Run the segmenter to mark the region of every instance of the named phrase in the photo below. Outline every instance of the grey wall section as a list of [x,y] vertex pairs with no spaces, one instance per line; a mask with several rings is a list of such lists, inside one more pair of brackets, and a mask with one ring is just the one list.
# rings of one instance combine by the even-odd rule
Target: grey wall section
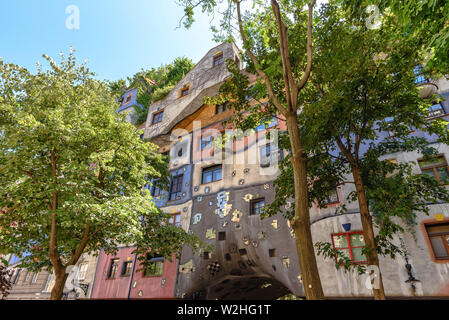
[[[218,199],[216,195],[223,195],[222,192],[198,196],[194,199],[190,230],[215,249],[206,259],[204,252],[194,254],[190,248],[185,248],[182,253],[179,270],[177,292],[177,297],[195,297],[195,293],[203,292],[201,298],[207,298],[234,299],[238,297],[246,298],[250,294],[257,298],[276,298],[289,291],[299,296],[305,295],[299,279],[300,271],[296,253],[295,240],[286,220],[280,215],[262,220],[259,215],[250,215],[250,199],[265,198],[266,203],[273,201],[274,197],[272,182],[256,185],[226,189],[226,197],[218,197],[227,199],[227,204],[232,206],[228,213],[222,213],[222,217],[216,212]],[[219,263],[219,271],[210,270],[211,264],[216,268]],[[269,249],[274,249],[274,256],[270,257]],[[201,214],[201,220],[194,219],[197,214]]]

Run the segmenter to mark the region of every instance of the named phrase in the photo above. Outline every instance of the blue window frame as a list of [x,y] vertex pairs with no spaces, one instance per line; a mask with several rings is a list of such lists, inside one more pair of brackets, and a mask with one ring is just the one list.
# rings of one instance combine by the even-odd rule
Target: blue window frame
[[206,168],[204,168],[202,174],[202,184],[208,183],[220,180],[222,179],[222,165],[217,165],[212,167]]
[[214,136],[210,136],[202,138],[201,137],[201,142],[200,140],[201,145],[200,146],[201,150],[203,150],[207,148],[212,147],[213,137]]

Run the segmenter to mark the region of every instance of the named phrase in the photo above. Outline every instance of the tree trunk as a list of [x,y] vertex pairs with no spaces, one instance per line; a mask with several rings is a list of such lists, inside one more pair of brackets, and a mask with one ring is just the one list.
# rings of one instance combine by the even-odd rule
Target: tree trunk
[[375,300],[386,300],[384,289],[382,277],[380,271],[379,264],[379,260],[376,248],[373,227],[372,217],[371,217],[366,199],[366,193],[365,195],[364,185],[360,173],[360,169],[355,165],[351,165],[352,172],[355,184],[360,211],[361,221],[365,237],[366,245],[368,248],[367,257],[368,265],[373,265],[379,268],[379,288],[377,289],[373,288],[373,294]]
[[51,300],[61,300],[63,296],[63,292],[68,275],[65,268],[62,268],[59,272],[55,272],[55,284],[51,292],[50,299]]
[[292,151],[292,163],[294,175],[295,193],[295,216],[293,226],[296,238],[296,245],[306,297],[308,300],[323,300],[324,296],[317,265],[311,231],[308,198],[307,171],[307,159],[305,151],[302,146],[299,132],[296,112],[289,112],[286,117]]

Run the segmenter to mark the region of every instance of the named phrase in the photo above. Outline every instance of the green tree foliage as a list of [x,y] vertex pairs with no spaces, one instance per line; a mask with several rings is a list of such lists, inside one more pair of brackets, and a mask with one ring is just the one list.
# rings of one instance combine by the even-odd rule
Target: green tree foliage
[[12,272],[8,270],[5,266],[0,263],[0,298],[1,300],[6,299],[6,298],[9,294],[10,288],[11,290],[12,285],[10,281],[11,274]]
[[116,113],[116,101],[107,84],[94,79],[86,65],[77,65],[72,51],[60,64],[45,56],[50,65],[49,71],[38,70],[37,74],[32,74],[24,68],[11,64],[0,65],[0,208],[4,209],[0,214],[1,250],[24,257],[20,266],[33,270],[52,267],[56,276],[56,283],[51,295],[51,299],[60,299],[66,278],[66,267],[76,264],[82,253],[95,253],[102,249],[109,253],[115,252],[120,244],[137,245],[141,253],[152,250],[166,257],[171,257],[172,253],[180,251],[184,244],[196,245],[197,238],[176,227],[161,223],[170,217],[161,212],[155,205],[146,186],[151,178],[159,178],[167,184],[169,175],[166,160],[158,151],[155,145],[141,140],[134,126],[124,121],[124,116]]
[[[137,124],[140,124],[146,121],[148,112],[149,105],[164,98],[185,75],[193,68],[194,64],[191,60],[185,57],[179,57],[169,64],[147,70],[142,70],[126,80],[122,79],[110,82],[110,88],[116,98],[120,98],[128,88],[137,88],[137,96],[136,101],[144,108],[135,107],[135,110],[138,116]],[[157,85],[152,85],[145,79],[148,78],[157,83]]]
[[[349,202],[358,201],[367,244],[363,250],[370,264],[378,265],[377,253],[392,257],[401,252],[401,248],[394,244],[394,237],[404,231],[403,225],[413,223],[418,212],[429,213],[428,204],[440,200],[449,201],[449,195],[446,189],[428,176],[412,172],[412,163],[393,163],[385,158],[396,152],[419,152],[429,157],[435,156],[436,151],[429,147],[429,140],[410,135],[411,128],[438,135],[441,141],[447,141],[447,122],[443,120],[427,121],[427,111],[434,99],[420,100],[413,69],[421,60],[420,52],[416,50],[420,40],[413,36],[397,41],[398,28],[396,19],[384,19],[382,29],[367,29],[364,16],[351,16],[333,1],[323,6],[317,19],[315,30],[315,62],[308,88],[304,92],[304,107],[299,117],[303,139],[309,155],[308,169],[310,203],[316,198],[320,207],[324,207],[328,193],[343,184],[355,184],[357,190],[348,195]],[[291,172],[288,161],[283,161],[283,170],[277,182],[277,194],[293,196]],[[318,252],[334,259],[336,252],[329,243],[318,243]],[[268,212],[274,215],[287,199],[283,197],[278,197]],[[347,259],[340,257],[337,261],[337,267],[343,266],[347,268],[356,267],[363,271],[359,265],[354,265]],[[384,138],[388,130],[393,136]],[[342,206],[339,213],[345,212],[346,208]],[[374,227],[378,228],[378,234],[374,235]],[[384,295],[379,292],[378,299]]]
[[[427,72],[436,73],[449,74],[449,2],[445,0],[423,0],[417,1],[385,0],[381,1],[375,0],[340,0],[346,5],[356,14],[360,15],[361,12],[367,12],[368,5],[377,5],[379,9],[379,13],[383,15],[391,15],[397,18],[399,23],[398,26],[403,33],[397,33],[398,40],[402,40],[404,35],[417,37],[421,39],[420,44],[416,49],[421,50],[428,55]],[[374,12],[368,11],[370,15]]]

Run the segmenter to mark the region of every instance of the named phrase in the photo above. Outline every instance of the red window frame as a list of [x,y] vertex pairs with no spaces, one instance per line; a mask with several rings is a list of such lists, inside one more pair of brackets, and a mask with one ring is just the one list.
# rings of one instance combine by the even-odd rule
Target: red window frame
[[[172,214],[172,218],[169,219],[169,223],[172,224],[176,227],[180,227],[181,225],[181,213],[179,212]],[[179,217],[179,222],[177,223],[179,223],[177,226],[176,222],[176,218]],[[170,222],[170,219],[172,219],[174,220]]]
[[[340,233],[333,234],[331,235],[333,248],[336,250],[345,250],[349,249],[351,263],[356,264],[366,264],[368,260],[358,261],[354,261],[354,257],[353,254],[352,249],[357,248],[361,248],[365,247],[365,245],[361,246],[352,246],[350,240],[350,235],[357,234],[362,234],[364,238],[364,242],[366,245],[366,238],[363,232],[364,231],[356,231],[352,232],[348,232]],[[343,236],[341,235],[345,235],[347,240],[348,246],[349,247],[342,247],[336,248],[335,246],[334,237],[337,236]],[[337,256],[336,258],[335,256],[336,262],[338,262]]]

